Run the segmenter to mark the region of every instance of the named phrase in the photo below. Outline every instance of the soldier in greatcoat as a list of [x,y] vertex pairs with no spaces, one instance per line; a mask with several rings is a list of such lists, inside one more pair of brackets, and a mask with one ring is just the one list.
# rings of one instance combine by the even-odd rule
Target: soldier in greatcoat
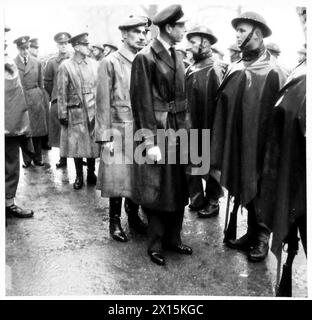
[[263,38],[270,36],[272,32],[262,16],[253,12],[247,12],[232,20],[232,24],[236,31],[238,45],[242,51],[242,59],[232,64],[219,88],[212,135],[211,156],[211,167],[221,170],[221,183],[238,202],[248,210],[248,226],[246,234],[239,239],[227,241],[227,245],[232,248],[246,251],[251,261],[261,261],[267,256],[270,231],[268,227],[256,213],[256,200],[259,194],[259,184],[261,180],[261,175],[264,156],[264,151],[268,130],[268,123],[278,92],[286,77],[284,72],[278,65],[276,59],[271,56],[266,49],[263,42]]
[[[57,88],[57,81],[58,69],[63,60],[68,59],[70,56],[68,50],[68,42],[71,36],[68,32],[58,32],[54,37],[54,41],[56,42],[58,50],[58,54],[49,59],[46,65],[44,73],[44,85],[45,89],[48,93],[50,98],[51,104],[49,115],[49,146],[60,148],[60,136],[61,126],[58,117]],[[67,157],[60,157],[59,161],[56,165],[57,168],[67,167]]]
[[[132,16],[118,26],[122,34],[123,44],[119,50],[111,54],[102,61],[99,66],[98,75],[96,114],[96,141],[102,144],[101,157],[99,168],[97,189],[101,190],[102,197],[109,197],[110,235],[117,241],[127,241],[127,237],[120,224],[120,220],[122,203],[122,197],[125,197],[125,210],[128,215],[129,226],[138,232],[143,234],[146,230],[146,227],[139,216],[139,206],[130,200],[132,191],[131,187],[132,169],[132,165],[123,163],[105,163],[105,156],[110,152],[114,152],[114,156],[129,157],[126,151],[126,145],[132,144],[132,136],[125,136],[126,131],[133,128],[133,118],[130,99],[130,79],[132,62],[137,52],[144,47],[146,31],[145,27],[147,22],[145,18]],[[110,142],[110,137],[107,133],[107,129],[116,129],[125,140],[120,147],[117,142]],[[132,152],[132,148],[128,151]]]
[[99,155],[99,147],[95,140],[95,100],[98,63],[93,59],[89,58],[90,51],[89,46],[88,33],[83,33],[73,37],[69,40],[75,51],[74,55],[70,59],[66,59],[60,64],[57,83],[58,91],[57,97],[58,105],[59,117],[61,125],[60,152],[60,157],[74,158],[76,173],[76,178],[72,188],[77,190],[82,188],[84,183],[83,176],[83,158],[87,158],[87,184],[96,185],[95,164],[95,160]]
[[[185,81],[183,60],[176,54],[174,44],[181,41],[185,32],[182,9],[180,5],[171,5],[158,13],[153,19],[153,23],[159,26],[160,34],[136,55],[132,65],[130,88],[132,107],[135,125],[135,132],[139,131],[143,136],[147,157],[152,160],[152,164],[146,163],[134,163],[134,170],[135,176],[133,190],[133,200],[142,205],[148,219],[149,229],[148,255],[153,262],[160,265],[165,265],[165,259],[162,253],[163,249],[171,250],[181,254],[192,254],[192,248],[181,243],[181,231],[185,206],[188,202],[188,195],[185,166],[179,162],[171,165],[168,161],[168,151],[161,152],[160,146],[154,144],[158,129],[171,129],[175,131],[182,128],[187,132],[189,125],[185,93]],[[177,140],[168,138],[168,145],[177,150],[179,156],[181,147]],[[164,159],[163,163],[153,163]]]
[[105,56],[104,53],[104,49],[103,45],[102,45],[98,43],[91,45],[92,50],[92,54],[93,58],[97,61],[101,61]]
[[43,166],[42,157],[42,137],[47,135],[47,118],[45,104],[45,97],[43,79],[43,72],[42,63],[28,53],[29,43],[29,36],[18,37],[14,42],[17,46],[19,52],[18,56],[14,60],[19,72],[20,79],[22,84],[29,112],[31,135],[35,151],[35,155],[33,157],[23,150],[24,169],[30,166],[32,161],[37,166]]
[[[33,211],[28,209],[23,209],[15,204],[15,197],[19,179],[20,169],[20,155],[19,148],[21,143],[30,132],[30,126],[28,110],[22,86],[19,77],[18,70],[13,60],[10,59],[7,54],[5,54],[4,61],[4,72],[5,80],[4,84],[5,90],[4,100],[5,116],[5,197],[6,217],[29,218],[33,216]],[[5,27],[5,32],[8,32],[11,28]],[[5,42],[5,51],[7,46]]]

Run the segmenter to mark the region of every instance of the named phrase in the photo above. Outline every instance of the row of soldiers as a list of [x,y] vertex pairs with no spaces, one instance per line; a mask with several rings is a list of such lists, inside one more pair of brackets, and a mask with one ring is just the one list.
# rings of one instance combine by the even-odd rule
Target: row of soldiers
[[[185,206],[190,202],[190,209],[198,213],[198,218],[212,218],[219,214],[219,200],[225,188],[238,204],[248,210],[247,231],[242,238],[225,241],[229,247],[247,252],[249,260],[256,262],[264,260],[268,253],[270,235],[273,230],[272,251],[277,252],[292,226],[299,227],[306,251],[305,126],[305,75],[306,59],[302,61],[286,81],[288,75],[264,46],[263,39],[270,36],[272,32],[263,17],[253,12],[247,12],[232,20],[240,53],[240,59],[229,66],[212,58],[211,46],[219,40],[207,26],[197,26],[185,34],[195,61],[185,70],[183,61],[175,49],[175,44],[182,41],[186,31],[183,11],[181,5],[172,5],[157,13],[152,20],[153,24],[159,27],[159,34],[146,46],[146,37],[151,21],[146,17],[132,16],[119,25],[123,45],[116,51],[98,62],[90,58],[88,34],[84,33],[71,37],[65,32],[55,36],[61,53],[47,63],[46,74],[51,66],[52,73],[44,79],[51,98],[51,107],[60,123],[60,158],[75,158],[76,177],[73,187],[77,190],[83,188],[83,158],[87,158],[87,182],[96,185],[102,196],[109,198],[110,233],[114,240],[124,242],[128,240],[120,222],[122,198],[125,198],[125,210],[128,215],[129,226],[139,233],[145,233],[148,227],[148,254],[153,262],[159,265],[165,265],[164,250],[190,255],[193,249],[182,243],[181,234]],[[157,144],[157,129],[186,129],[198,129],[200,137],[203,129],[211,129],[210,169],[208,174],[202,176],[190,174],[190,165],[168,163],[168,154],[163,152]],[[134,143],[132,138],[121,145],[111,137],[111,129],[119,132],[126,140],[130,137],[124,133],[132,126],[137,130],[143,129],[142,138],[149,163],[112,163],[105,161],[112,154],[121,154],[123,159],[129,159],[131,155],[125,145]],[[21,55],[15,59],[22,82],[30,118],[37,105],[34,100],[27,101],[29,90],[37,90],[40,85],[30,86],[24,82],[27,64],[23,65]],[[69,58],[61,48],[68,41],[74,49],[74,55]],[[168,144],[174,145],[178,153],[183,146],[168,137]],[[149,226],[145,225],[139,214],[139,205],[147,217]],[[100,157],[98,176],[94,174],[96,157]],[[40,73],[40,67],[37,61],[34,67]],[[204,191],[202,179],[207,182]],[[23,37],[17,45],[21,48]],[[26,212],[20,216],[31,216]],[[203,146],[199,140],[198,147]]]

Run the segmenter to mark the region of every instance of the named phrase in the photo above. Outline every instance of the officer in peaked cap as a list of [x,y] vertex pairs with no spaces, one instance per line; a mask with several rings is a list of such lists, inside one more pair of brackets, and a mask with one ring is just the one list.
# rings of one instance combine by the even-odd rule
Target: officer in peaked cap
[[[180,5],[172,5],[158,12],[152,19],[153,23],[159,27],[159,35],[153,39],[150,43],[135,56],[132,65],[130,90],[132,110],[136,129],[151,129],[143,132],[147,158],[153,162],[162,160],[161,169],[157,166],[151,165],[140,165],[134,164],[133,168],[136,179],[132,181],[133,201],[141,205],[148,218],[148,248],[147,252],[152,262],[161,265],[165,265],[165,259],[162,253],[163,248],[182,254],[192,254],[192,249],[182,243],[181,234],[185,206],[188,202],[188,193],[186,179],[185,166],[179,163],[172,166],[168,162],[168,154],[167,150],[162,154],[160,147],[154,144],[154,135],[157,129],[165,128],[176,130],[189,128],[189,116],[187,112],[185,89],[185,71],[183,61],[176,53],[174,45],[182,40],[186,30],[184,25],[183,12]],[[176,146],[176,139],[170,139],[167,144]],[[176,150],[178,155],[182,148],[179,144]],[[156,101],[155,108],[152,103],[146,103]],[[154,133],[147,135],[147,131]]]
[[79,34],[70,38],[69,41],[74,48],[76,45],[80,45],[89,46],[88,33],[83,33]]
[[38,38],[33,38],[29,40],[29,51],[31,55],[37,58],[38,57],[38,53],[39,47]]
[[28,49],[29,47],[29,41],[30,37],[28,36],[24,36],[20,37],[14,40],[13,43],[16,44],[17,47],[23,49]]
[[96,43],[97,44],[93,44],[91,45],[92,51],[92,55],[96,61],[99,61],[103,59],[104,57],[104,48],[102,44]]
[[93,59],[89,58],[90,53],[88,33],[82,33],[68,39],[75,51],[72,57],[63,61],[59,66],[57,80],[57,97],[58,113],[61,126],[60,149],[60,157],[74,158],[76,173],[76,178],[73,187],[76,191],[80,189],[84,186],[83,169],[83,158],[87,158],[87,183],[95,186],[97,178],[95,174],[95,159],[99,154],[99,147],[95,142],[94,132],[95,128],[95,95],[97,79],[97,73],[98,63]]
[[71,35],[69,33],[65,32],[61,32],[57,33],[54,37],[54,41],[58,43],[68,43],[70,38],[71,38]]
[[[98,78],[96,112],[96,141],[103,145],[99,169],[98,180],[98,187],[101,191],[101,196],[109,198],[109,230],[110,234],[115,241],[126,242],[128,238],[121,226],[122,197],[124,197],[125,212],[128,216],[129,227],[133,230],[139,233],[146,233],[146,227],[139,215],[139,206],[131,201],[130,196],[132,192],[131,184],[132,174],[132,165],[124,163],[116,165],[116,163],[105,161],[108,150],[114,150],[114,156],[124,159],[128,159],[129,155],[125,146],[133,142],[125,133],[128,128],[132,127],[133,121],[130,98],[130,82],[132,63],[136,55],[145,45],[145,41],[147,20],[146,17],[136,16],[131,16],[119,25],[123,43],[119,49],[105,58],[100,63],[98,71]],[[116,142],[111,142],[110,137],[104,135],[108,129],[117,130],[124,141],[123,146],[117,147]],[[109,123],[102,120],[111,114]]]
[[[49,118],[48,143],[50,147],[60,147],[60,136],[61,126],[58,117],[57,90],[57,80],[58,70],[59,66],[62,62],[70,57],[68,50],[68,42],[71,37],[70,33],[64,32],[58,32],[53,38],[56,43],[57,48],[58,52],[55,56],[51,57],[47,62],[44,72],[44,85],[45,89],[48,93],[51,102],[51,106],[49,112]],[[67,166],[67,157],[60,157],[59,161],[56,165],[56,169],[62,168]]]
[[[150,27],[152,23],[151,19],[149,17],[145,16],[135,16],[141,18],[146,21],[146,27],[145,25],[146,33],[145,39],[146,37],[145,45],[146,45],[150,42],[151,38],[151,36],[149,32],[150,31]],[[130,15],[129,18],[134,17],[134,15]]]
[[181,23],[185,23],[186,19],[182,17],[184,17],[184,13],[182,9],[181,5],[170,5],[162,10],[153,17],[152,21],[154,25],[161,26],[166,24]]
[[246,23],[252,25],[252,29],[243,42],[239,42],[238,45],[239,46],[241,50],[246,46],[248,47],[248,44],[253,35],[256,28],[259,28],[262,32],[263,39],[264,38],[269,37],[272,33],[271,29],[268,26],[265,20],[260,14],[253,12],[244,12],[246,13],[242,13],[239,17],[233,19],[231,23],[234,28],[237,29],[238,25],[241,23]]
[[241,51],[239,47],[238,48],[237,44],[233,44],[228,47],[230,59],[231,63],[232,63],[239,60],[241,57]]
[[275,57],[277,58],[280,55],[281,51],[277,44],[276,44],[272,42],[271,42],[266,45],[267,50]]

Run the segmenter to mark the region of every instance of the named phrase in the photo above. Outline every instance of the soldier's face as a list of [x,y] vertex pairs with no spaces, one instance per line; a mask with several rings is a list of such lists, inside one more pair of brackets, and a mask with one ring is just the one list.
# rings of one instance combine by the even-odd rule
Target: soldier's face
[[60,42],[62,43],[57,43],[57,47],[60,53],[64,54],[68,52],[68,42]]
[[168,28],[169,32],[169,36],[171,40],[175,43],[180,42],[183,40],[183,37],[186,31],[185,24],[186,23],[177,23],[172,27],[171,25],[169,29]]
[[99,55],[103,52],[98,49],[99,48],[93,47],[92,52],[95,57],[101,56]]
[[145,46],[146,36],[146,29],[144,26],[140,26],[140,27],[133,28],[129,30],[124,32],[123,35],[124,42],[131,48],[135,50],[139,50],[143,48]]
[[29,50],[29,52],[35,56],[39,55],[38,54],[39,49],[38,48],[30,47]]
[[88,45],[86,44],[79,44],[77,47],[79,52],[84,56],[90,56],[91,51]]
[[[248,23],[242,23],[244,22],[237,24],[236,33],[237,45],[240,47],[245,40],[248,36],[251,31],[252,31],[253,25]],[[256,45],[255,37],[255,33],[254,33],[249,42],[245,45],[244,49],[254,49]]]
[[28,56],[28,52],[29,48],[27,47],[19,47],[18,49],[19,53],[22,57],[26,57]]
[[105,57],[111,53],[115,52],[117,50],[109,46],[105,46],[104,49],[104,55]]

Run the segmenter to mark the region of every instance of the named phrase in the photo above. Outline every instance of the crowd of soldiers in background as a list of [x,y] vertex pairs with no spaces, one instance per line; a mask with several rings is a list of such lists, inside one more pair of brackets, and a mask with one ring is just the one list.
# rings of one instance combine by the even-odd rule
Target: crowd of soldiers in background
[[[281,51],[276,43],[268,43],[263,47],[262,39],[270,35],[271,31],[262,17],[255,13],[245,13],[231,22],[237,32],[244,32],[245,24],[253,26],[247,38],[239,44],[232,44],[228,47],[230,64],[223,61],[224,53],[215,46],[217,38],[207,26],[197,26],[187,32],[186,36],[190,46],[186,48],[174,47],[169,44],[180,42],[185,32],[182,7],[175,4],[159,12],[153,19],[153,23],[159,27],[161,34],[152,40],[147,37],[152,20],[147,17],[131,16],[119,25],[123,44],[119,46],[107,43],[90,45],[87,32],[72,37],[68,32],[58,32],[54,38],[59,51],[57,55],[43,62],[38,59],[39,47],[38,39],[22,36],[15,40],[19,54],[15,59],[26,97],[26,104],[31,105],[34,111],[29,115],[31,134],[25,133],[27,138],[16,144],[14,148],[22,148],[25,169],[31,166],[44,166],[42,159],[42,149],[60,148],[60,160],[55,166],[59,169],[67,166],[67,158],[74,158],[76,177],[73,187],[76,191],[83,187],[83,164],[88,168],[87,183],[98,187],[103,197],[108,197],[110,206],[110,234],[114,240],[124,242],[128,240],[120,224],[122,198],[125,198],[125,210],[128,215],[129,226],[141,233],[146,233],[147,226],[138,214],[140,205],[148,218],[149,235],[148,254],[153,262],[160,265],[166,264],[160,247],[182,254],[192,254],[192,249],[181,242],[180,233],[183,220],[185,193],[190,201],[190,209],[198,213],[198,218],[210,218],[219,214],[219,200],[223,193],[222,187],[226,187],[235,199],[233,213],[243,204],[248,212],[248,229],[246,235],[239,239],[227,238],[226,243],[230,248],[247,251],[249,260],[256,262],[264,260],[268,253],[270,232],[264,223],[257,222],[256,199],[258,192],[254,187],[252,161],[259,151],[255,151],[242,169],[244,177],[250,184],[246,187],[233,184],[229,172],[236,173],[239,167],[232,164],[241,160],[225,158],[231,153],[224,152],[222,166],[217,156],[223,139],[227,141],[241,139],[246,132],[233,131],[232,135],[228,136],[221,132],[225,118],[229,117],[222,107],[215,104],[216,97],[220,97],[220,91],[238,101],[244,96],[240,90],[245,90],[244,100],[257,94],[235,85],[246,82],[245,78],[238,78],[237,83],[231,82],[231,76],[239,74],[242,65],[252,68],[248,63],[257,59],[264,53],[266,66],[278,65],[277,61]],[[162,188],[156,201],[150,199],[148,179],[158,179],[149,172],[144,178],[133,194],[130,178],[133,173],[132,167],[115,167],[100,161],[98,178],[95,174],[95,158],[102,157],[107,152],[112,152],[116,146],[105,134],[105,129],[113,127],[123,132],[128,123],[134,122],[137,128],[151,125],[149,115],[155,110],[147,110],[149,98],[154,98],[155,91],[168,90],[163,97],[156,97],[163,103],[155,116],[158,126],[162,119],[159,114],[166,113],[168,123],[183,123],[178,118],[186,112],[179,100],[179,91],[185,85],[184,93],[190,110],[192,127],[200,130],[204,128],[213,129],[212,151],[219,166],[215,171],[212,167],[207,177],[184,176],[179,166],[173,168],[164,165]],[[254,108],[261,110],[277,95],[279,88],[291,71],[281,67],[272,67],[278,79],[269,78],[264,80],[257,73],[251,81],[269,84],[259,94],[259,101],[255,102]],[[20,208],[14,204],[17,183],[9,195],[6,188],[6,212],[20,218],[33,217],[33,211]],[[266,128],[259,129],[259,140],[253,140],[252,118],[248,118],[248,140],[252,148],[256,148]],[[145,137],[148,155],[157,162],[161,157],[158,149],[150,144],[150,137]],[[298,64],[306,61],[306,45],[298,51]],[[241,115],[234,115],[238,118],[229,119],[226,130],[232,130],[231,121],[239,123]],[[8,72],[13,77],[15,69],[7,60],[5,65]],[[256,49],[246,50],[248,42],[255,41]],[[9,177],[9,170],[6,166],[6,183],[12,178],[15,182],[18,177]],[[69,42],[76,51],[70,56],[67,47]],[[160,70],[168,67],[168,71],[152,71],[165,61]],[[9,151],[9,141],[6,140],[6,158]],[[232,99],[218,100],[221,104],[229,100],[229,107]],[[171,113],[172,102],[167,99],[173,99],[175,110]],[[164,212],[169,212],[172,217],[163,217]],[[149,88],[150,80],[161,83],[152,83],[153,89]],[[202,179],[206,180],[206,190],[203,189]],[[144,173],[142,167],[136,178]],[[245,193],[250,202],[244,202]],[[172,60],[176,68],[169,67]],[[156,59],[151,52],[159,53]],[[186,70],[183,78],[179,72]],[[156,77],[153,72],[162,74]],[[183,69],[178,61],[185,65]],[[175,83],[172,90],[172,78]],[[168,82],[166,88],[161,87]],[[205,73],[200,73],[205,67]],[[140,188],[144,189],[140,195]]]

